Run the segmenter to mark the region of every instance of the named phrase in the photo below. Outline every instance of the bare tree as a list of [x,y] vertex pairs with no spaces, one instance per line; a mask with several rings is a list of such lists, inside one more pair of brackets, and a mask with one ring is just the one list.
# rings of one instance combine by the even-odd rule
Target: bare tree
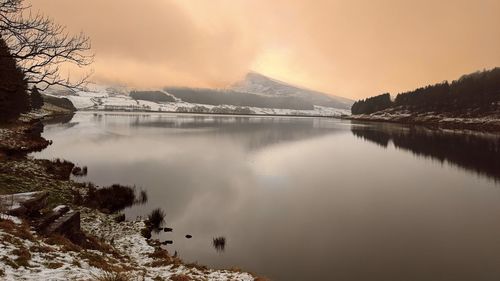
[[64,26],[55,23],[49,18],[39,13],[32,13],[31,6],[24,4],[24,0],[0,0],[0,36],[7,44],[13,56],[24,73],[29,84],[36,86],[39,90],[44,90],[53,85],[63,86],[72,89],[79,89],[85,84],[90,74],[77,81],[70,81],[69,76],[64,78],[61,74],[61,65],[72,64],[80,68],[84,68],[92,63],[93,55],[89,52],[91,47],[90,40],[85,34],[72,35],[67,32]]

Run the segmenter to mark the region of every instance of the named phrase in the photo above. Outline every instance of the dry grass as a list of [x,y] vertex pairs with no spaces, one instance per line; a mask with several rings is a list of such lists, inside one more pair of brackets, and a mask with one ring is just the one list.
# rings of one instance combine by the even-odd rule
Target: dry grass
[[95,279],[97,281],[129,281],[133,280],[131,276],[128,274],[120,272],[111,272],[107,271],[98,276],[96,276]]
[[167,266],[173,263],[173,259],[172,258],[167,251],[161,248],[156,248],[154,253],[149,254],[148,256],[154,260],[150,263],[148,265],[152,267],[158,267]]
[[0,260],[3,262],[3,263],[15,269],[19,268],[19,264],[18,266],[16,262],[15,262],[9,258],[5,256]]
[[209,267],[202,265],[197,264],[199,263],[189,263],[184,265],[186,266],[184,267],[190,268],[194,268],[198,270],[203,272],[209,269],[207,268]]
[[29,260],[31,260],[31,254],[29,251],[29,250],[24,247],[20,247],[20,248],[14,250],[13,249],[12,254],[18,257],[16,258],[15,258],[14,262],[19,266],[29,267]]
[[159,229],[164,222],[165,220],[165,215],[164,211],[158,208],[156,209],[154,209],[148,216],[148,221],[153,228],[158,229]]
[[18,225],[9,220],[0,220],[0,229],[4,230],[4,231],[21,239],[27,240],[34,241],[35,239],[33,235],[30,231],[29,225],[25,223]]
[[109,187],[101,188],[97,188],[91,184],[87,185],[88,191],[86,196],[83,201],[84,205],[88,207],[98,209],[104,213],[114,213],[128,207],[132,206],[136,200],[135,189],[132,187],[115,184]]
[[58,262],[49,262],[44,264],[45,266],[46,267],[50,269],[56,269],[61,267],[65,264]]
[[171,257],[168,252],[167,250],[160,248],[156,248],[154,253],[148,254],[149,257],[155,259],[171,259]]
[[103,270],[108,272],[112,272],[121,271],[121,268],[119,268],[110,263],[101,255],[86,251],[82,251],[80,254],[80,258],[87,260],[87,261],[89,265]]
[[56,251],[50,247],[42,245],[34,245],[29,248],[30,252],[33,252],[48,253]]
[[45,243],[52,245],[57,245],[62,246],[61,250],[66,251],[71,251],[78,252],[82,251],[82,247],[79,247],[81,246],[75,244],[65,237],[57,234],[49,237],[45,239]]
[[192,280],[189,276],[182,274],[178,275],[174,275],[171,277],[169,278],[173,281],[190,281]]

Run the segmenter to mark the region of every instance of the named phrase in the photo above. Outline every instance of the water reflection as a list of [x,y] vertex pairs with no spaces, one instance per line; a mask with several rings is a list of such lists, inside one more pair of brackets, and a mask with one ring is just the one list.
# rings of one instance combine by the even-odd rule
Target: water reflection
[[[419,141],[441,148],[441,136],[423,137],[400,125],[390,129],[368,124],[354,124],[337,120],[317,118],[275,118],[162,114],[133,114],[77,113],[68,125],[48,125],[44,133],[45,137],[54,141],[53,145],[34,156],[45,158],[64,158],[89,167],[88,176],[77,180],[91,181],[104,187],[118,182],[147,190],[148,203],[124,210],[128,217],[144,216],[156,208],[164,209],[170,232],[161,231],[161,241],[174,241],[166,246],[185,260],[222,268],[237,266],[278,281],[317,280],[375,281],[380,280],[498,280],[500,276],[500,222],[500,190],[497,183],[488,179],[493,172],[473,176],[452,162],[454,150],[443,147],[443,154],[420,146]],[[215,252],[213,237],[226,237],[229,242],[223,253]],[[461,151],[467,150],[465,143],[457,147],[450,139],[447,144]],[[414,150],[426,157],[415,157],[409,152]],[[479,162],[477,170],[486,170]],[[409,133],[411,142],[404,138]],[[477,160],[468,163],[476,166]],[[446,159],[441,162],[430,159]]]
[[352,126],[351,130],[354,135],[387,148],[391,141],[395,147],[405,150],[410,151],[416,155],[426,157],[430,157],[441,162],[448,162],[470,171],[489,177],[496,181],[500,180],[500,136],[491,134],[427,129],[423,127],[410,127],[388,124],[358,124]]
[[226,245],[226,238],[224,237],[218,237],[213,239],[213,245],[217,252],[224,252]]

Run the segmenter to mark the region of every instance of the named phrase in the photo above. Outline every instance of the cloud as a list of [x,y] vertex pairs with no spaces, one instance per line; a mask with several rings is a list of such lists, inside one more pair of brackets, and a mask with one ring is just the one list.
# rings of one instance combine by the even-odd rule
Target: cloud
[[431,83],[453,79],[465,73],[500,65],[500,16],[500,2],[493,0],[470,1],[466,0],[420,1],[380,0],[375,1],[345,0],[159,0],[134,1],[130,0],[33,0],[34,7],[51,16],[73,31],[83,31],[91,37],[96,55],[95,78],[102,81],[119,82],[138,87],[155,87],[167,85],[180,85],[204,87],[223,87],[241,78],[248,71],[252,69],[289,82],[332,93],[354,98],[366,97],[388,91],[395,93]]

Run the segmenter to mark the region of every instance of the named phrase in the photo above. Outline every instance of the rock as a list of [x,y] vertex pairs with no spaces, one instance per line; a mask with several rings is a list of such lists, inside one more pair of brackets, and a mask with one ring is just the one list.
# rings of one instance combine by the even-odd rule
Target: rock
[[68,206],[64,205],[60,205],[56,207],[49,213],[43,217],[38,225],[38,229],[42,231],[43,232],[49,225],[62,216],[67,213],[70,209]]
[[188,235],[190,234],[184,236],[188,239],[191,239],[192,237],[192,235]]
[[80,212],[78,211],[71,210],[54,221],[44,230],[44,233],[48,235],[55,234],[60,234],[69,238],[73,237],[81,233],[80,224]]
[[4,195],[0,196],[0,210],[4,210],[4,212],[10,215],[19,216],[26,216],[31,214],[36,213],[43,208],[47,206],[48,192],[46,191],[41,191],[39,192],[17,193],[18,194]]
[[60,205],[58,206],[57,206],[52,210],[54,213],[63,214],[69,211],[71,209],[68,206],[64,205]]

